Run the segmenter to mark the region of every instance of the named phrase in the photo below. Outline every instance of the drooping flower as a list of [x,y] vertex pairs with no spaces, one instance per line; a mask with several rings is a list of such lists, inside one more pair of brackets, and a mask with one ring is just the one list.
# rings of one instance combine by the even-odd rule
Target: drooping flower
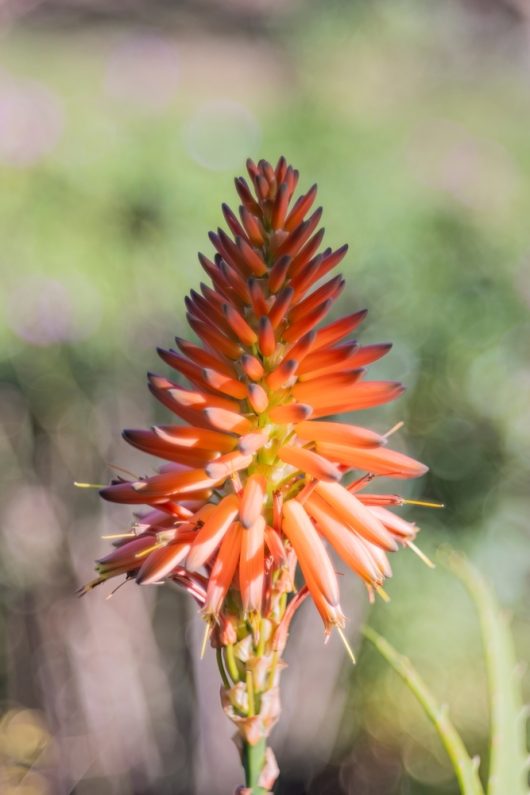
[[[368,379],[365,368],[389,352],[389,344],[361,345],[350,336],[366,317],[365,309],[331,321],[326,319],[345,284],[343,277],[330,275],[347,253],[347,246],[319,251],[324,233],[319,227],[322,209],[311,210],[317,194],[315,185],[292,202],[299,174],[281,157],[275,168],[265,161],[247,163],[251,184],[239,177],[235,182],[241,203],[238,216],[225,204],[222,209],[228,229],[210,233],[214,257],[198,256],[212,286],[204,282],[185,299],[188,323],[200,342],[176,338],[176,348],[157,352],[177,376],[148,375],[148,386],[155,397],[179,419],[173,424],[123,432],[127,442],[165,462],[154,475],[127,481],[120,477],[100,492],[107,501],[147,506],[112,552],[98,562],[99,577],[92,585],[121,574],[143,585],[173,579],[194,595],[213,630],[212,643],[223,650],[233,687],[222,670],[231,716],[250,743],[265,735],[276,718],[256,705],[276,688],[278,656],[283,649],[292,612],[309,592],[327,629],[344,624],[336,573],[328,551],[331,547],[373,592],[391,573],[387,553],[412,544],[418,529],[389,509],[408,502],[396,495],[364,490],[376,478],[414,478],[425,474],[426,466],[387,447],[388,435],[331,418],[345,412],[357,412],[391,401],[404,391],[400,383]],[[299,563],[303,588],[293,598],[295,573]]]

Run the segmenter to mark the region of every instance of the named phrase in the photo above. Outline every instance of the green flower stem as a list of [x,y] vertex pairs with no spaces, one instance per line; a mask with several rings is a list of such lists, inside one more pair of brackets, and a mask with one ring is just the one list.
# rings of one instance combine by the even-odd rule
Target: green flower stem
[[403,680],[416,697],[434,726],[446,750],[453,766],[463,795],[485,795],[478,775],[477,764],[470,758],[459,734],[449,718],[447,706],[438,704],[426,685],[413,666],[408,658],[400,654],[381,636],[370,627],[364,625],[362,632],[364,636],[388,662]]
[[266,739],[262,738],[254,745],[244,742],[243,745],[243,765],[245,772],[245,786],[250,789],[253,795],[266,795],[267,791],[262,787],[259,786],[259,779],[265,764],[266,743]]

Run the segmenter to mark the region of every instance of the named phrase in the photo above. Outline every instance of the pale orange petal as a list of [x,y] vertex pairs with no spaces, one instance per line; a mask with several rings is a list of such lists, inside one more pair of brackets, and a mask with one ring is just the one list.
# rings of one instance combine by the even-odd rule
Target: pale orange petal
[[317,589],[331,606],[337,606],[339,602],[339,590],[336,575],[325,547],[310,518],[301,503],[293,499],[284,503],[282,529],[293,546],[297,556],[303,573],[314,580]]
[[378,506],[370,506],[369,509],[392,533],[404,538],[413,538],[417,535],[418,529],[413,523],[407,521],[401,517],[382,507]]
[[338,483],[329,483],[319,482],[315,488],[316,492],[331,506],[336,517],[355,529],[362,537],[390,551],[396,551],[398,546],[392,535],[374,515],[357,498]]
[[220,457],[206,466],[205,470],[209,477],[218,480],[229,477],[233,473],[247,468],[252,463],[253,455],[249,454],[245,455],[239,451],[235,451]]
[[255,523],[263,508],[263,504],[266,492],[266,480],[262,475],[256,474],[252,474],[246,481],[241,498],[239,514],[241,523],[244,528],[248,529]]
[[353,530],[340,521],[333,517],[331,507],[321,498],[317,494],[313,494],[306,502],[307,510],[316,521],[318,529],[345,562],[349,566],[366,581],[370,583],[379,583],[382,579],[376,563],[361,540]]
[[372,431],[359,426],[344,424],[336,422],[328,422],[304,421],[295,426],[295,430],[298,436],[302,439],[310,441],[323,442],[333,444],[350,444],[355,446],[368,447],[374,447],[382,445],[386,443],[386,439],[382,436]]
[[206,598],[203,610],[205,615],[217,616],[221,608],[236,571],[240,556],[242,527],[236,521],[228,530],[223,540],[215,561],[212,571],[209,577]]
[[163,580],[185,557],[189,551],[191,544],[175,543],[153,551],[144,561],[136,577],[137,584],[149,584]]
[[341,471],[334,465],[324,457],[314,452],[301,447],[292,447],[287,446],[280,448],[277,452],[278,458],[284,462],[320,480],[331,481],[337,481],[341,479]]
[[243,607],[245,614],[252,612],[261,612],[263,592],[264,574],[264,536],[265,520],[260,514],[250,528],[243,528],[241,534],[241,554],[239,572],[239,578]]
[[229,495],[220,502],[207,518],[203,526],[199,531],[188,556],[187,567],[190,571],[195,571],[203,565],[214,553],[228,529],[237,516],[239,505],[239,499],[234,495]]
[[286,424],[297,423],[308,418],[312,413],[312,407],[306,404],[296,403],[291,403],[289,404],[277,406],[271,409],[268,413],[272,422],[279,424]]
[[425,465],[399,452],[385,448],[362,448],[337,444],[330,444],[323,442],[318,442],[317,449],[323,455],[334,461],[346,466],[389,477],[400,478],[413,478],[423,476],[428,469]]

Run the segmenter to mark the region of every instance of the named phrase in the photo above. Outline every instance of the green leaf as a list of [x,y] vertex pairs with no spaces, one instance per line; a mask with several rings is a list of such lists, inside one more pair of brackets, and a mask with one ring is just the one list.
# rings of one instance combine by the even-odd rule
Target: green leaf
[[469,755],[459,734],[449,718],[447,705],[439,705],[434,697],[408,658],[397,652],[386,640],[370,627],[365,626],[362,630],[363,634],[374,646],[403,680],[416,697],[434,726],[448,754],[451,761],[461,788],[462,795],[485,795],[478,774],[478,765]]
[[520,677],[518,673],[513,640],[506,617],[500,607],[493,592],[479,572],[464,558],[453,551],[445,551],[442,556],[444,564],[461,580],[471,596],[477,608],[482,632],[489,684],[491,735],[490,765],[487,795],[527,795],[526,768],[526,736]]

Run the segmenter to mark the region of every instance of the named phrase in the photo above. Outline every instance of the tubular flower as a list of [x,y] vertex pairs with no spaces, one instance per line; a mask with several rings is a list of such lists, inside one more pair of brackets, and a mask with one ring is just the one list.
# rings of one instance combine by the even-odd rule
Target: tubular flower
[[[86,588],[120,574],[143,585],[173,579],[194,595],[208,623],[224,681],[223,704],[247,743],[255,746],[278,717],[277,678],[291,614],[309,593],[322,617],[326,633],[344,623],[336,572],[327,551],[331,548],[366,584],[371,595],[391,573],[387,555],[402,545],[413,547],[417,528],[390,509],[407,501],[396,495],[364,491],[375,478],[416,478],[426,473],[425,465],[387,447],[388,435],[331,419],[337,414],[370,408],[394,400],[404,391],[400,383],[368,379],[365,367],[388,353],[389,344],[361,345],[350,337],[367,315],[365,309],[331,321],[327,317],[344,288],[344,278],[331,275],[347,253],[347,247],[322,249],[321,208],[315,209],[316,185],[293,201],[299,174],[281,157],[275,168],[265,161],[247,163],[250,183],[241,177],[234,181],[241,203],[239,215],[222,205],[228,232],[219,229],[209,235],[215,254],[198,258],[212,285],[204,282],[185,299],[187,320],[200,343],[177,338],[175,349],[157,351],[174,376],[148,374],[148,388],[178,419],[176,424],[123,432],[128,443],[166,462],[152,476],[128,480],[118,478],[100,492],[107,501],[147,506],[147,511],[138,515],[129,533],[115,540],[115,550],[98,562],[98,578]],[[300,567],[303,588],[295,593],[294,579],[297,562]]]

